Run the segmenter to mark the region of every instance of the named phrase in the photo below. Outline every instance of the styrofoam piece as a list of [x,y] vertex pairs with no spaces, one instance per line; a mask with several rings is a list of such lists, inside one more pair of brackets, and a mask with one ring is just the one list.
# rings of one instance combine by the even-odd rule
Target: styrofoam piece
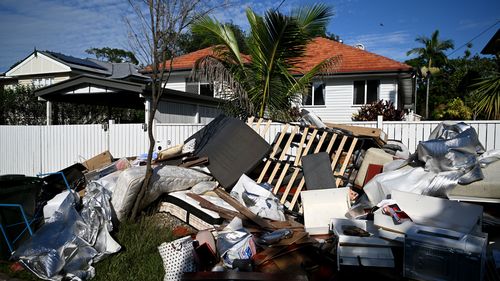
[[301,198],[304,212],[304,224],[306,232],[312,235],[328,234],[330,221],[333,218],[345,218],[345,215],[348,210],[348,188],[336,188],[332,189],[301,191]]

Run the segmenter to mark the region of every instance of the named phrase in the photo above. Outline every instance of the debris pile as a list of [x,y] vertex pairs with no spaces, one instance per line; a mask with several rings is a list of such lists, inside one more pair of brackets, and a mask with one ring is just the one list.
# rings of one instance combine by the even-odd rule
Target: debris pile
[[[496,218],[484,217],[485,203],[500,202],[500,150],[484,151],[473,128],[463,123],[442,123],[432,132],[428,141],[421,142],[413,155],[401,142],[389,140],[382,130],[324,123],[309,113],[299,123],[277,123],[269,120],[249,118],[246,123],[234,118],[220,116],[189,138],[182,144],[155,153],[153,175],[144,196],[139,196],[145,173],[145,156],[114,161],[110,153],[105,152],[75,167],[69,167],[58,174],[42,178],[53,189],[45,192],[46,200],[43,209],[44,224],[14,250],[12,257],[43,279],[56,280],[64,276],[85,281],[94,275],[92,263],[121,250],[110,234],[114,223],[128,219],[135,204],[142,210],[159,203],[158,212],[167,212],[195,228],[198,232],[157,246],[165,267],[165,280],[334,280],[340,280],[360,276],[398,280],[404,277],[419,280],[482,280],[486,276],[498,278],[498,251],[488,251],[488,235],[483,227],[486,223],[498,227]],[[81,204],[76,190],[84,197]]]

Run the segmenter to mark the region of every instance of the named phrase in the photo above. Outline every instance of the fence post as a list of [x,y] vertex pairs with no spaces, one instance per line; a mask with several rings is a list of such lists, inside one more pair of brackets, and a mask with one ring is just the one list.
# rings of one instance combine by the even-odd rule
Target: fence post
[[382,129],[383,127],[383,117],[382,115],[378,115],[377,118],[377,127],[378,129]]

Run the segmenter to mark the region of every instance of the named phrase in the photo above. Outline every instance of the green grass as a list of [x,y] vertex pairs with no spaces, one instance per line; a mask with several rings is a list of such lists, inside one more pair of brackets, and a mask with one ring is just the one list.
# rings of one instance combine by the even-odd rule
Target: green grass
[[[12,272],[9,267],[11,263],[3,262],[1,263],[0,264],[0,272],[5,274],[9,276],[11,278],[16,278],[29,281],[36,281],[41,280],[38,278],[28,270],[24,270],[19,272]],[[4,280],[1,277],[0,280]]]
[[[172,233],[170,229],[164,227],[162,223],[157,218],[150,216],[144,216],[136,222],[122,222],[119,227],[119,231],[112,236],[114,237],[122,247],[119,253],[109,256],[100,262],[92,265],[96,268],[96,277],[91,281],[118,281],[137,280],[146,281],[150,280],[154,281],[163,280],[164,272],[162,261],[157,248],[162,242],[172,241]],[[25,280],[41,280],[26,270],[20,272],[14,273],[10,271],[8,263],[0,263],[0,271],[8,275],[12,278],[19,278]]]
[[125,222],[121,223],[119,231],[115,236],[122,249],[119,253],[111,256],[100,262],[95,264],[96,272],[96,277],[91,280],[100,281],[115,281],[140,280],[144,281],[151,280],[157,281],[163,279],[164,271],[161,258],[157,248],[161,243],[172,240],[172,235],[171,230],[161,226],[162,224],[153,217],[143,217],[137,223]]

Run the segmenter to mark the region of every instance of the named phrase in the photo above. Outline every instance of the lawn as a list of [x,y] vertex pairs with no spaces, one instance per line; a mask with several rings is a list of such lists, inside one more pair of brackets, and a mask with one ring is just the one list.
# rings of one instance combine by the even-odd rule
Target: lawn
[[[138,280],[145,281],[152,280],[157,281],[163,279],[164,271],[161,258],[158,252],[157,248],[161,243],[172,240],[172,230],[164,225],[157,216],[146,216],[135,222],[124,222],[119,225],[119,231],[113,234],[115,238],[122,247],[121,251],[114,255],[110,256],[98,263],[94,264],[96,271],[95,281],[133,281]],[[11,272],[7,263],[0,263],[0,272],[7,273],[10,277],[19,278],[26,280],[41,280],[26,270],[15,273]]]

